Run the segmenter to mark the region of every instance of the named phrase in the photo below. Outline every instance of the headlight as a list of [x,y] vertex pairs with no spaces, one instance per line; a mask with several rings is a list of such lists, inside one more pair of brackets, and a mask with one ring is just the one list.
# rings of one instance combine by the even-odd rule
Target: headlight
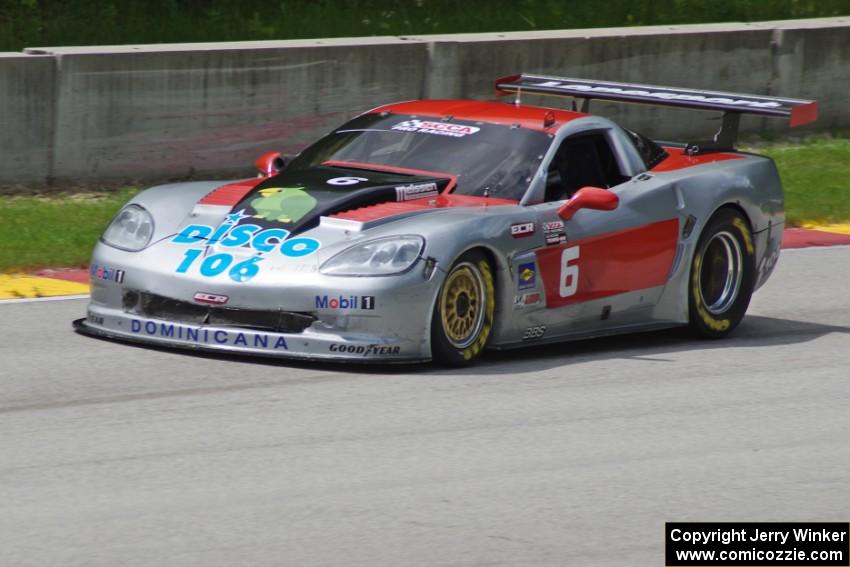
[[152,238],[154,230],[154,221],[149,212],[139,205],[131,204],[122,209],[109,225],[101,238],[103,242],[117,248],[129,251],[138,251],[146,247]]
[[410,268],[420,256],[424,245],[424,238],[417,236],[409,235],[407,236],[395,236],[371,240],[351,247],[337,254],[325,262],[319,269],[322,274],[338,276],[380,276],[396,274],[403,272]]

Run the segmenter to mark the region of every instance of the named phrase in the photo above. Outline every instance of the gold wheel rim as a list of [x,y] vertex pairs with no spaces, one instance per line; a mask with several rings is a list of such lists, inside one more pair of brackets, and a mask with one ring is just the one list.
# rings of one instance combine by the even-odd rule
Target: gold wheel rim
[[441,318],[445,334],[450,343],[457,348],[465,348],[473,343],[480,332],[484,319],[484,306],[483,281],[479,272],[473,265],[464,263],[458,266],[450,273],[444,284],[441,296]]

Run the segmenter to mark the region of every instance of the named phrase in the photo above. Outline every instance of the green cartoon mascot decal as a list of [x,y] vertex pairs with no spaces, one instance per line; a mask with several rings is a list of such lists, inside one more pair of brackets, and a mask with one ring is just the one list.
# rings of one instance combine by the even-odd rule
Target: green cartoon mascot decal
[[259,191],[260,196],[253,199],[250,204],[256,212],[255,218],[286,223],[296,223],[316,206],[317,200],[301,188],[295,187],[286,188],[266,188]]

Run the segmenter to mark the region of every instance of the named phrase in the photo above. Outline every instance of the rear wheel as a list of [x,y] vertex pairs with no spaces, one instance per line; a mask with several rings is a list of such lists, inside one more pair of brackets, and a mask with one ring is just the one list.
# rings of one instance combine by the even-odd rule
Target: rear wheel
[[486,345],[492,329],[495,306],[495,289],[491,266],[484,255],[477,251],[471,251],[461,256],[451,268],[439,291],[432,319],[431,345],[433,358],[440,363],[451,366],[462,366],[468,364],[478,357]]
[[740,323],[746,312],[754,287],[754,250],[752,234],[749,225],[740,213],[731,209],[721,209],[707,224],[698,242],[692,264],[689,291],[689,304],[690,326],[697,335],[709,338],[721,338],[726,336]]

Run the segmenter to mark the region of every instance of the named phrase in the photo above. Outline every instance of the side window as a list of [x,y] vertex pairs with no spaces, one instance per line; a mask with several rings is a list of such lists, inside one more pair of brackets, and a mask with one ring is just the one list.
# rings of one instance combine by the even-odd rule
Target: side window
[[667,158],[669,154],[660,146],[650,139],[643,135],[625,128],[622,128],[634,145],[637,151],[644,163],[647,170],[651,169],[662,161]]
[[629,178],[622,175],[614,154],[604,133],[591,133],[569,137],[562,142],[551,163],[548,171],[545,198],[546,202],[568,199],[579,189],[586,186],[609,188],[624,182]]

